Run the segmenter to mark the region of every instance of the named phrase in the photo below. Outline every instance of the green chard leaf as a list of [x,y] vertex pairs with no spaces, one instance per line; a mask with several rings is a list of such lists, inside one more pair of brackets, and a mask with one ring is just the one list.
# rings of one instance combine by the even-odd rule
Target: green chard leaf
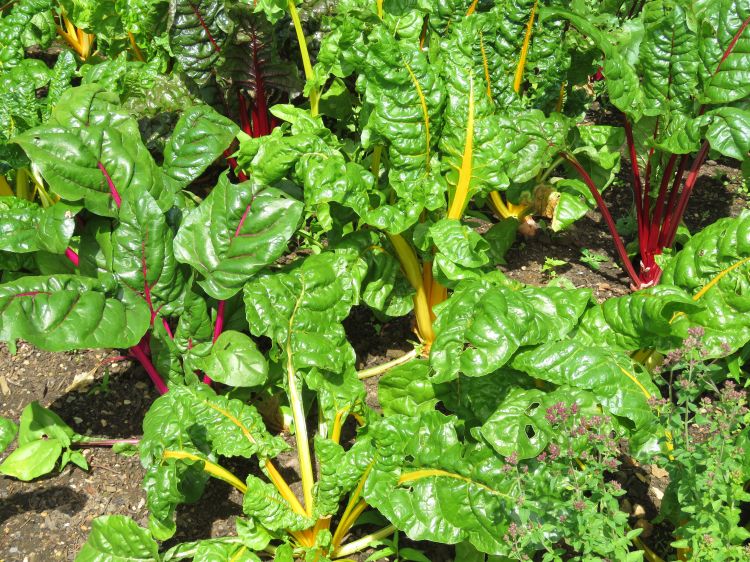
[[160,562],[161,558],[158,552],[158,545],[147,530],[141,527],[129,517],[121,515],[107,515],[95,519],[92,523],[92,528],[88,538],[82,549],[75,558],[75,562],[123,562],[127,561]]
[[708,357],[724,356],[741,348],[750,340],[750,325],[748,313],[750,309],[750,282],[747,277],[750,264],[750,214],[746,211],[736,218],[721,219],[694,236],[685,246],[666,266],[661,278],[661,283],[675,285],[685,290],[700,307],[677,315],[672,319],[675,332],[682,338],[687,337],[687,327],[698,325],[706,328],[703,343],[708,349]]
[[0,340],[7,341],[23,338],[38,347],[50,351],[95,348],[127,348],[137,344],[150,325],[150,313],[147,305],[139,295],[128,289],[123,290],[112,280],[100,280],[72,275],[55,275],[51,276],[28,276],[0,285]]
[[302,211],[302,205],[298,202],[288,198],[278,189],[268,187],[253,180],[233,185],[224,173],[217,185],[200,205],[187,214],[175,238],[174,248],[177,260],[190,265],[203,277],[197,281],[209,295],[217,299],[226,300],[238,292],[255,274],[281,256],[298,225]]

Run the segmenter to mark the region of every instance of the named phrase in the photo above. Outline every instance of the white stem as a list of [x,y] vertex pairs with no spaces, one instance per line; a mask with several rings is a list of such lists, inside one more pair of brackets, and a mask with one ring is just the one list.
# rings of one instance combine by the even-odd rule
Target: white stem
[[358,552],[365,549],[373,542],[393,534],[397,529],[392,525],[391,525],[371,534],[351,542],[334,550],[333,554],[333,558],[341,558]]
[[388,362],[366,369],[357,372],[358,378],[362,380],[385,373],[392,368],[408,362],[417,357],[417,350],[415,349],[409,352],[408,352],[402,356]]

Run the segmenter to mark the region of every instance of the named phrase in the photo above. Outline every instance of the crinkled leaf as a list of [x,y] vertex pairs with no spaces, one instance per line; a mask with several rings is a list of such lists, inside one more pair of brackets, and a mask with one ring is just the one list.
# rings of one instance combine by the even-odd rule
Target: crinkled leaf
[[609,299],[598,305],[589,309],[581,319],[581,324],[576,336],[577,340],[599,346],[606,345],[611,349],[629,352],[647,348],[667,350],[680,346],[681,340],[676,333],[672,321],[676,313],[693,312],[701,310],[702,306],[694,301],[684,290],[661,283],[659,286],[643,290],[621,297]]
[[247,317],[253,335],[270,337],[282,353],[288,354],[296,370],[314,367],[335,373],[341,373],[354,364],[354,352],[346,337],[341,321],[347,316],[355,298],[353,279],[348,272],[349,264],[345,258],[330,252],[308,257],[302,265],[290,271],[263,275],[245,285],[244,294]]
[[701,310],[678,315],[674,318],[675,330],[682,337],[687,337],[687,327],[697,324],[705,327],[704,345],[708,347],[710,357],[723,356],[740,348],[750,340],[750,279],[747,274],[750,263],[750,213],[745,212],[738,217],[722,219],[695,235],[675,257],[669,261],[661,277],[661,283],[675,285],[685,290],[701,306]]
[[428,540],[451,544],[467,540],[485,552],[501,552],[504,548],[501,538],[511,521],[516,499],[511,495],[513,480],[504,476],[502,468],[504,464],[491,448],[480,444],[468,445],[458,440],[454,419],[433,411],[417,418],[397,415],[384,418],[372,429],[375,446],[381,459],[374,464],[364,488],[364,496],[368,503],[380,511],[399,529],[415,540]]
[[244,496],[243,503],[243,512],[264,527],[272,531],[279,531],[286,530],[295,531],[307,529],[315,523],[314,519],[296,513],[273,485],[251,475],[247,480],[248,489]]
[[77,208],[60,203],[46,208],[40,207],[30,202],[12,197],[0,197],[0,249],[18,253],[34,252],[41,250],[53,253],[63,253],[68,246],[75,227],[74,216]]
[[130,561],[159,562],[161,559],[158,552],[158,545],[147,530],[141,527],[130,518],[122,515],[106,515],[95,519],[92,523],[91,531],[85,544],[74,560],[78,562],[123,562]]
[[395,367],[386,373],[378,382],[378,398],[385,416],[400,414],[410,416],[415,416],[425,412],[433,411],[438,400],[434,385],[429,381],[430,373],[429,363],[425,360],[414,360],[406,364]]
[[590,391],[606,412],[618,416],[628,418],[638,427],[653,422],[654,418],[647,401],[654,396],[659,396],[659,392],[646,373],[642,373],[627,355],[621,352],[614,352],[602,347],[595,347],[573,340],[548,343],[527,351],[520,352],[514,359],[512,364],[514,368],[525,372],[536,378],[551,382],[556,385],[569,387]]

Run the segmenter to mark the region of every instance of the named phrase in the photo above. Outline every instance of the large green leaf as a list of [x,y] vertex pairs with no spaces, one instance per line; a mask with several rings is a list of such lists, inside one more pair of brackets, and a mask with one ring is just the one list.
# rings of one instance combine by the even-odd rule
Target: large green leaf
[[672,322],[675,314],[702,310],[702,306],[694,301],[683,289],[663,284],[621,297],[608,299],[599,305],[590,308],[582,318],[576,337],[578,341],[598,346],[607,346],[611,349],[629,352],[647,348],[669,350],[679,346],[681,339]]
[[596,347],[573,340],[548,343],[527,351],[520,352],[514,359],[512,364],[514,368],[525,372],[536,378],[547,381],[559,386],[563,386],[590,391],[605,411],[611,414],[629,419],[638,427],[655,421],[648,400],[661,394],[651,381],[647,373],[643,373],[627,354]]
[[[701,2],[696,11],[699,24],[698,31],[700,36],[699,51],[701,62],[701,76],[704,82],[704,99],[710,104],[722,104],[745,99],[750,93],[750,32],[747,28],[747,21],[750,16],[750,3],[746,0],[717,0]],[[735,37],[737,38],[734,47],[723,62],[719,64]],[[743,33],[737,35],[745,25]]]
[[122,515],[107,515],[95,519],[92,523],[92,528],[86,543],[75,558],[75,562],[124,562],[128,561],[159,562],[161,559],[158,552],[158,545],[148,532],[130,518]]
[[117,216],[117,199],[124,197],[129,190],[148,191],[164,211],[172,205],[172,195],[164,189],[162,176],[151,155],[141,140],[137,125],[133,119],[118,112],[116,96],[109,96],[96,84],[68,90],[56,106],[49,123],[31,129],[14,138],[40,170],[54,192],[69,201],[81,201],[91,212],[104,216]]
[[123,285],[141,294],[148,304],[154,316],[160,309],[167,314],[180,310],[182,305],[181,301],[187,287],[185,268],[179,265],[175,259],[173,248],[173,233],[166,221],[166,217],[150,194],[132,188],[125,194],[119,213],[119,224],[112,232],[112,245],[113,255],[112,270]]
[[505,476],[501,458],[489,447],[482,445],[467,445],[458,440],[454,419],[432,411],[417,418],[397,415],[384,418],[372,429],[376,449],[381,458],[373,466],[365,485],[364,496],[368,503],[379,510],[399,529],[415,540],[428,540],[450,544],[468,540],[483,552],[504,552],[502,537],[516,509],[513,479]]
[[247,486],[248,490],[243,499],[243,512],[262,526],[271,531],[281,531],[285,530],[294,531],[304,530],[314,525],[315,519],[296,513],[273,485],[251,475],[247,480]]
[[150,325],[150,312],[145,302],[139,295],[128,289],[123,290],[112,281],[104,281],[71,275],[57,275],[53,276],[25,277],[0,285],[0,339],[7,341],[15,339],[24,339],[42,349],[53,351],[94,348],[127,348],[138,343]]
[[212,78],[214,70],[219,60],[221,51],[228,36],[232,32],[233,24],[226,9],[225,3],[219,0],[194,0],[190,2],[179,2],[172,0],[170,5],[173,16],[169,30],[169,39],[170,47],[178,63],[181,70],[200,85],[204,85]]
[[694,301],[700,305],[700,309],[675,316],[673,320],[676,333],[682,337],[686,337],[688,327],[695,324],[705,327],[704,345],[708,348],[709,356],[723,356],[740,348],[750,341],[750,248],[750,214],[746,211],[736,218],[721,219],[694,236],[685,246],[665,267],[661,279],[662,283],[676,285],[691,294]]
[[437,317],[433,325],[436,337],[431,349],[430,364],[435,371],[432,382],[443,382],[453,379],[460,373],[469,376],[484,376],[503,366],[522,345],[534,345],[550,339],[560,339],[575,327],[590,298],[590,293],[586,290],[566,292],[555,288],[526,288],[518,290],[494,286],[487,280],[465,282],[459,285],[449,299],[436,310]]
[[564,387],[548,393],[535,389],[512,388],[494,411],[484,422],[478,432],[498,453],[507,457],[515,454],[518,459],[526,459],[535,457],[554,439],[555,429],[546,417],[546,410],[561,402],[567,405],[577,404],[581,412],[590,415],[598,415],[600,411],[593,396],[587,392]]
[[302,265],[290,271],[263,275],[245,285],[244,297],[250,330],[254,335],[270,337],[279,353],[283,353],[285,363],[289,358],[296,370],[314,367],[335,373],[341,373],[354,364],[354,352],[347,339],[341,322],[347,315],[356,298],[354,282],[348,271],[350,263],[341,256],[331,253],[309,256]]
[[198,105],[190,108],[184,112],[177,123],[170,139],[165,148],[162,168],[169,190],[176,191],[186,187],[229,147],[238,129],[233,122],[219,114],[208,105]]
[[252,276],[281,256],[297,227],[302,211],[302,204],[284,196],[280,190],[268,187],[253,180],[233,185],[224,174],[217,185],[201,204],[187,214],[175,239],[175,253],[178,260],[191,265],[202,277],[198,282],[211,297],[224,300],[236,294]]

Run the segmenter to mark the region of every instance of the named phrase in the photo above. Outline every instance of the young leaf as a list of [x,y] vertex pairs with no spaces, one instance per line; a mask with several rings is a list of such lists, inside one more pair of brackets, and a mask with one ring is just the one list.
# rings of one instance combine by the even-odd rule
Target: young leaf
[[10,454],[0,465],[0,473],[25,481],[29,481],[52,471],[63,450],[63,444],[57,439],[50,439],[44,440],[40,439],[21,445]]
[[10,419],[0,416],[0,453],[2,453],[11,443],[17,434],[18,428]]
[[268,365],[263,355],[257,348],[254,342],[246,335],[240,332],[232,331],[224,331],[214,343],[208,356],[194,361],[194,365],[209,375],[212,380],[235,387],[247,387],[260,386],[266,381],[268,374]]

